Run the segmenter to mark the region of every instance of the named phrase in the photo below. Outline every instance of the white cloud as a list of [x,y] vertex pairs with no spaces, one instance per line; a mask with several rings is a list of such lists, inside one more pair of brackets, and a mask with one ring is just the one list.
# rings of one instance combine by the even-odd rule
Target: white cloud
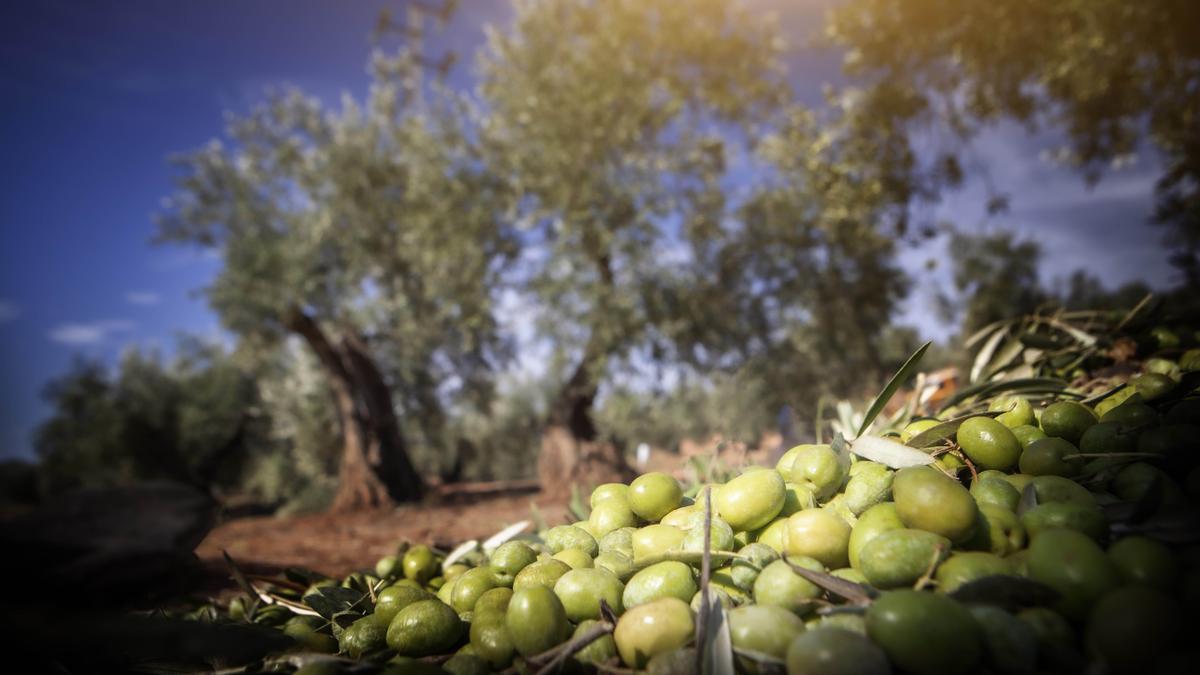
[[154,292],[138,291],[133,291],[125,293],[125,298],[130,304],[146,306],[155,305],[159,303],[161,299],[160,295]]
[[20,314],[19,308],[13,303],[6,300],[0,300],[0,323],[11,321],[16,319]]
[[52,341],[68,345],[87,345],[101,343],[113,334],[132,331],[135,325],[132,321],[117,319],[84,323],[68,323],[57,326],[49,333],[49,337]]

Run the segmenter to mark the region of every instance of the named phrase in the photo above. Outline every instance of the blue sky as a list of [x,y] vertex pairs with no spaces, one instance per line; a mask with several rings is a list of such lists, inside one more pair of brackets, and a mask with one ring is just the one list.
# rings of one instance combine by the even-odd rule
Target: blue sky
[[[128,345],[170,347],[177,332],[219,335],[219,323],[196,293],[218,269],[218,260],[185,250],[151,246],[152,215],[170,188],[169,154],[193,149],[222,132],[224,110],[245,111],[272,84],[290,83],[330,102],[346,90],[360,96],[365,89],[368,36],[381,7],[403,8],[403,2],[325,0],[81,1],[0,2],[0,260],[0,456],[31,456],[30,432],[48,410],[38,396],[46,380],[64,372],[78,354],[112,360]],[[992,223],[982,219],[983,185],[977,179],[937,208],[939,214],[971,227],[1010,227],[1042,241],[1047,251],[1046,279],[1066,275],[1072,268],[1088,264],[1113,284],[1139,277],[1161,287],[1169,281],[1157,232],[1143,224],[1150,211],[1154,162],[1149,159],[1109,178],[1090,192],[1075,175],[1040,160],[1039,149],[1048,141],[1003,126],[982,137],[976,151],[995,185],[1015,195],[1012,212]],[[481,42],[483,23],[506,21],[508,4],[500,0],[468,0],[440,39],[469,65],[458,69],[453,81],[468,86],[473,48]],[[792,58],[796,79],[809,93],[836,76],[836,58],[804,51]],[[756,0],[757,4],[781,7],[782,24],[794,39],[814,25],[817,1]],[[940,278],[937,272],[923,275],[904,315],[929,336],[941,333],[929,316],[927,286]],[[903,261],[915,270],[939,248],[905,252]]]

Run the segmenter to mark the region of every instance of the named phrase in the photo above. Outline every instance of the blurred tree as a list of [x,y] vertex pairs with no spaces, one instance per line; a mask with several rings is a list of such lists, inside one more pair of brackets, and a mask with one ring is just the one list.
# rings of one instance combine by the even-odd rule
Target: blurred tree
[[1200,4],[1192,0],[1059,0],[851,0],[835,10],[827,30],[834,41],[847,48],[846,71],[866,80],[867,96],[877,118],[897,127],[936,118],[961,139],[967,139],[988,123],[1008,116],[1034,128],[1045,125],[1066,132],[1070,147],[1059,155],[1095,181],[1109,164],[1134,154],[1141,139],[1149,139],[1167,161],[1158,183],[1157,221],[1168,226],[1167,241],[1177,249],[1174,260],[1191,286],[1200,285],[1200,99],[1196,90],[1200,67]]
[[95,362],[79,361],[71,372],[48,385],[45,394],[55,411],[36,431],[35,447],[41,460],[40,473],[44,492],[55,493],[71,488],[126,484],[141,480],[166,479],[187,483],[211,492],[236,485],[250,448],[266,444],[268,424],[260,411],[255,380],[220,348],[189,339],[180,344],[180,355],[168,365],[156,355],[133,350],[126,353],[114,373]]
[[433,103],[424,102],[421,54],[403,48],[396,58],[374,57],[371,93],[362,107],[347,96],[336,111],[293,90],[277,95],[245,117],[234,118],[228,128],[229,145],[216,141],[179,161],[185,171],[160,223],[160,240],[208,248],[221,256],[223,266],[206,294],[225,325],[267,360],[289,335],[300,337],[321,365],[337,411],[342,447],[335,509],[349,509],[417,498],[424,483],[409,456],[414,436],[433,449],[443,448],[447,400],[485,401],[490,389],[490,368],[506,354],[491,311],[492,293],[510,243],[496,219],[498,184],[481,166],[463,124],[469,120],[466,101],[443,90]]
[[593,408],[603,377],[639,348],[661,339],[672,324],[692,319],[671,301],[679,270],[665,258],[682,242],[678,231],[717,222],[725,206],[721,180],[727,176],[728,141],[749,130],[748,123],[787,94],[776,69],[780,44],[765,22],[726,0],[699,0],[683,3],[672,0],[547,0],[518,3],[511,31],[490,31],[482,62],[482,91],[487,113],[481,127],[486,155],[493,172],[506,178],[519,199],[511,216],[528,251],[517,281],[541,303],[544,332],[556,340],[564,380],[550,405],[538,470],[548,486],[593,481],[625,470],[621,456],[598,440]]
[[1041,247],[1033,240],[1019,240],[1014,233],[1007,231],[978,234],[955,231],[950,234],[948,246],[952,259],[953,294],[943,291],[938,294],[944,317],[948,322],[957,317],[961,320],[961,335],[966,336],[995,321],[1032,313],[1051,300],[1051,296],[1042,286],[1038,275]]

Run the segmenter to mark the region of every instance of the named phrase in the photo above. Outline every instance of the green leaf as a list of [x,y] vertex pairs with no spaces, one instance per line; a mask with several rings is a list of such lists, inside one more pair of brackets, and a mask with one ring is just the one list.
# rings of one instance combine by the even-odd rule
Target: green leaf
[[985,343],[975,357],[972,368],[969,375],[969,381],[974,382],[980,381],[995,351],[1007,333],[1007,331],[998,331]]
[[872,403],[856,433],[856,437],[861,436],[870,426],[900,386],[915,374],[919,362],[933,341],[927,341],[912,354],[909,358],[900,368]]
[[936,459],[929,454],[889,439],[870,436],[864,436],[854,440],[850,447],[851,451],[858,456],[887,466],[894,469],[932,464]]
[[1022,391],[1027,393],[1038,392],[1054,393],[1066,389],[1069,383],[1057,378],[1020,378],[998,382],[985,382],[970,386],[959,391],[945,402],[942,409],[948,409],[972,397],[982,397],[1012,391]]
[[306,604],[324,618],[332,620],[334,616],[350,610],[361,602],[366,594],[353,589],[336,586],[321,587],[317,592],[306,595],[303,599]]

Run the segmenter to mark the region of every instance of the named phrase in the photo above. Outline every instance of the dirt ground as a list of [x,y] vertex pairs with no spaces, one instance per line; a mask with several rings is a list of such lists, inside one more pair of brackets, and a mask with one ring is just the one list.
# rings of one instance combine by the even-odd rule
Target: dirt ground
[[282,517],[270,516],[242,518],[223,523],[212,530],[195,551],[207,568],[216,571],[225,569],[222,549],[246,569],[267,573],[289,566],[303,567],[327,574],[341,576],[358,569],[371,568],[379,558],[393,552],[401,540],[428,543],[447,550],[468,539],[483,539],[518,521],[533,519],[533,504],[548,525],[566,523],[567,510],[561,501],[534,492],[445,503],[406,505],[393,510],[371,511],[346,514],[314,514]]

